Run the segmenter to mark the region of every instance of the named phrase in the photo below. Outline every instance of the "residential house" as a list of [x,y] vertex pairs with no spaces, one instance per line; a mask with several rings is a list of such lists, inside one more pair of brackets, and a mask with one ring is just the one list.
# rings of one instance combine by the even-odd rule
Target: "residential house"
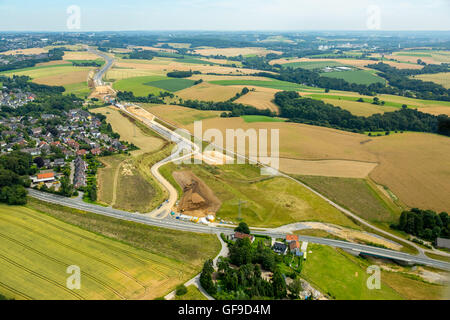
[[275,242],[273,246],[273,248],[274,252],[278,254],[285,255],[287,251],[288,246],[286,244],[279,242]]
[[254,240],[254,236],[252,235],[247,234],[239,232],[235,232],[232,236],[232,240],[242,239],[240,240],[247,238],[249,239],[252,244]]
[[56,180],[55,173],[53,172],[50,172],[46,173],[42,173],[35,175],[37,176],[32,177],[32,180],[34,184],[42,183],[53,182]]
[[299,241],[291,241],[289,244],[289,246],[290,252],[297,256],[301,256],[302,254],[302,252],[300,250],[300,245]]
[[75,172],[74,173],[74,179],[73,183],[76,189],[77,188],[83,187],[87,185],[87,180],[86,173],[87,165],[85,161],[80,157],[78,156],[74,161]]

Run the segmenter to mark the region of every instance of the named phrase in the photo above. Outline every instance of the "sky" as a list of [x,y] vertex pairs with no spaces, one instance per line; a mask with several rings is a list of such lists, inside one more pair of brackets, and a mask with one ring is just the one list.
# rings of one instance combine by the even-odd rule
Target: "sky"
[[[141,30],[181,30],[236,31],[259,30],[286,31],[319,30],[425,30],[450,30],[450,0],[237,0],[82,0],[0,0],[0,31],[118,31]],[[79,10],[67,10],[71,6],[78,6]]]

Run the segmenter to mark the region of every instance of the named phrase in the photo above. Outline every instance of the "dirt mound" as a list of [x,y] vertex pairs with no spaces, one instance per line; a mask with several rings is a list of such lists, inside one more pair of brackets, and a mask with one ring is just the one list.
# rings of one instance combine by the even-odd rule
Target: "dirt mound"
[[203,181],[190,171],[178,171],[173,173],[173,177],[182,188],[184,193],[178,205],[178,210],[184,214],[199,217],[204,217],[208,215],[215,215],[221,205],[221,201],[215,196],[213,192]]

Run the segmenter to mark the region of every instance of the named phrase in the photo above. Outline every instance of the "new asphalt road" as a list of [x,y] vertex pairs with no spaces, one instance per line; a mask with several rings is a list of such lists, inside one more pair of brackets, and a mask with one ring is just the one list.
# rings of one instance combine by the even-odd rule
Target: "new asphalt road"
[[[37,199],[44,201],[101,215],[123,220],[131,221],[151,226],[171,229],[190,232],[213,234],[221,233],[228,234],[232,234],[233,230],[225,227],[204,225],[180,221],[172,218],[158,219],[139,214],[135,214],[107,207],[100,206],[83,202],[81,199],[71,199],[30,189],[28,194]],[[323,238],[304,236],[300,236],[298,240],[340,248],[374,256],[387,258],[405,262],[430,266],[450,271],[450,263],[432,259],[426,257],[416,256],[391,250],[347,242]],[[268,236],[274,238],[284,238],[286,234],[275,232],[268,230],[261,231],[257,230],[252,230],[253,233]]]
[[88,47],[87,50],[92,53],[97,55],[104,59],[106,62],[99,71],[95,74],[94,78],[95,86],[99,86],[104,85],[103,80],[102,80],[104,75],[112,66],[114,62],[114,59],[106,54],[97,50],[91,49],[93,48]]

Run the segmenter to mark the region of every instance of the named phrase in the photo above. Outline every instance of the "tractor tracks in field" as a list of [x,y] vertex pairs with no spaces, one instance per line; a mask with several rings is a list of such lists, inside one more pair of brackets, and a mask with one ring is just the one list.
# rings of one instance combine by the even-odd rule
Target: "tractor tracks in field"
[[31,297],[16,289],[15,289],[4,283],[0,282],[0,287],[1,287],[19,296],[20,296],[26,300],[35,300],[35,299]]
[[66,292],[67,293],[75,297],[79,300],[85,300],[85,298],[74,291],[69,289],[65,286],[61,284],[56,281],[49,278],[41,274],[26,267],[11,259],[10,259],[2,254],[0,254],[0,259],[1,259],[10,264],[26,272],[47,282],[50,283]]
[[[3,238],[28,250],[38,255],[56,263],[66,268],[71,265],[63,261],[59,260],[44,253],[25,244],[19,241],[9,237],[8,236],[1,233],[0,234],[0,238]],[[96,282],[122,299],[126,299],[123,295],[105,282],[90,274],[84,271],[83,270],[82,275]]]
[[[119,248],[116,246],[102,242],[68,229],[57,225],[42,218],[30,215],[26,215],[29,217],[36,220],[49,225],[57,229],[81,238],[106,247],[111,250],[126,256],[129,258],[138,262],[143,266],[147,265],[149,261],[160,264],[169,270],[174,269],[180,269],[150,257],[142,257],[137,254],[125,249]],[[145,252],[152,255],[157,255],[151,252],[144,249],[136,248]],[[163,272],[164,271],[156,270],[161,273],[160,276],[167,277]]]
[[26,230],[32,233],[32,234],[41,236],[41,237],[57,244],[63,247],[80,254],[100,263],[105,265],[117,271],[127,278],[128,278],[139,285],[144,289],[147,287],[131,275],[124,271],[119,267],[113,264],[95,256],[78,249],[72,247],[61,242],[38,231],[34,230],[30,228],[11,221],[2,217],[1,216],[0,220],[2,220],[12,224],[18,227]]

